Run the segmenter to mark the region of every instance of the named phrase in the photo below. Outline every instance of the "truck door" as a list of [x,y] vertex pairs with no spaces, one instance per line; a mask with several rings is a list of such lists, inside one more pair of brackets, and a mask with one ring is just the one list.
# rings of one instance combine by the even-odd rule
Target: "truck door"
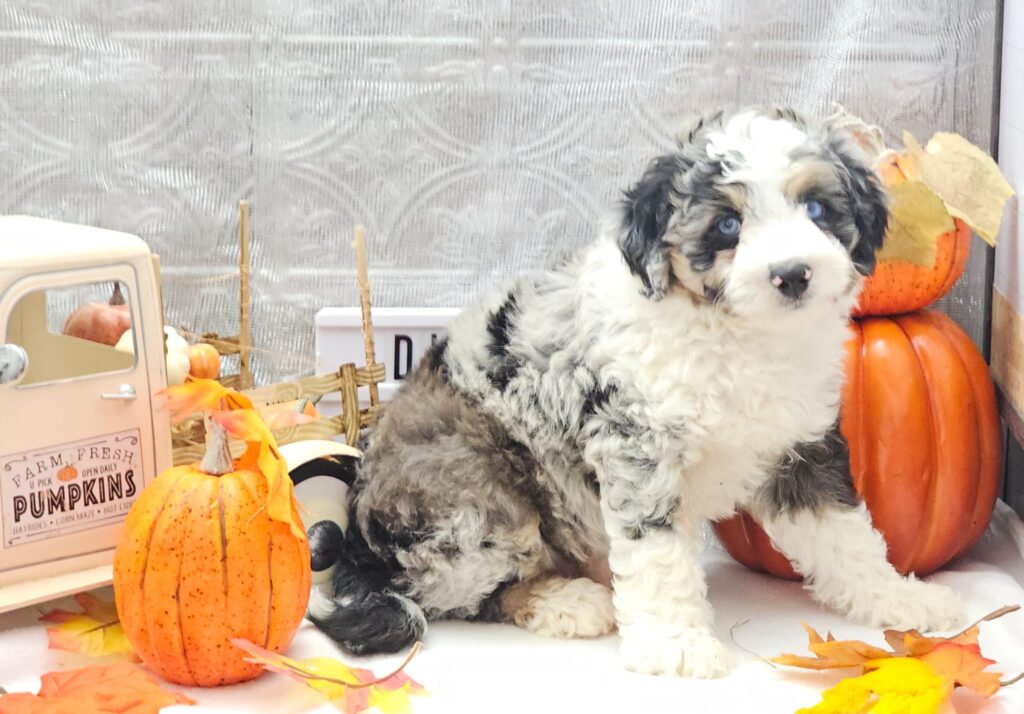
[[[0,377],[0,584],[4,571],[28,564],[107,550],[114,546],[121,522],[144,485],[144,474],[155,474],[154,416],[147,360],[163,359],[163,355],[149,355],[141,341],[136,268],[129,263],[35,274],[0,287],[0,343],[9,357]],[[135,354],[113,349],[105,316],[115,282],[124,300],[127,320],[135,337]],[[64,335],[65,321],[76,310],[89,303],[88,316],[97,318],[95,326],[87,322],[83,337]],[[18,363],[27,354],[27,365]]]

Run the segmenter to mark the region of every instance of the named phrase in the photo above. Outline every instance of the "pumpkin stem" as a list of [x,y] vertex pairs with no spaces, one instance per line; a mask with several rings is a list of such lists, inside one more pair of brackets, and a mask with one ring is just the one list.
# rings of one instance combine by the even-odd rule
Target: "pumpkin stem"
[[112,295],[109,301],[109,305],[116,306],[127,304],[121,291],[120,283],[115,280]]
[[206,431],[206,451],[199,468],[207,474],[218,476],[231,472],[234,468],[229,446],[229,440],[226,430],[218,423],[214,421],[207,415],[204,420]]

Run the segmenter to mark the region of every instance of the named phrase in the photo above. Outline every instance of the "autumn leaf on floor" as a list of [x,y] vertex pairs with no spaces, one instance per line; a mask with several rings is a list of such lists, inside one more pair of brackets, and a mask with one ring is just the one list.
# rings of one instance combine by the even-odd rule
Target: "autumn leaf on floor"
[[79,613],[56,609],[43,614],[39,621],[48,623],[47,632],[50,649],[58,649],[98,657],[110,655],[118,655],[134,661],[138,660],[122,629],[114,603],[105,601],[86,591],[73,596],[83,611]]
[[817,670],[860,666],[869,661],[888,657],[892,654],[885,650],[860,641],[850,640],[836,640],[830,632],[824,640],[814,628],[804,623],[809,639],[808,648],[817,656],[809,657],[790,654],[784,654],[773,658],[769,661],[784,665]]
[[803,624],[809,639],[808,648],[816,657],[810,657],[792,654],[784,654],[770,659],[771,662],[796,667],[816,670],[862,666],[869,661],[893,657],[907,656],[920,658],[940,645],[949,644],[964,646],[977,645],[980,624],[1020,610],[1019,604],[1000,608],[984,616],[957,634],[949,637],[927,636],[916,630],[885,630],[883,635],[891,650],[886,650],[858,640],[836,640],[830,631],[824,639],[811,625]]
[[263,666],[268,670],[284,674],[320,692],[345,714],[359,714],[371,708],[376,708],[384,714],[405,714],[411,711],[410,695],[423,695],[427,691],[405,673],[404,669],[419,650],[418,642],[398,669],[384,677],[378,678],[369,670],[350,667],[333,658],[323,657],[295,660],[262,648],[244,639],[236,638],[231,642],[247,653],[246,660]]
[[905,631],[893,630],[885,630],[884,637],[895,655],[918,657],[926,654],[939,645],[945,643],[966,644],[978,644],[979,627],[973,625],[954,637],[929,637],[913,629]]
[[1000,682],[1000,673],[985,671],[994,661],[983,656],[978,643],[979,625],[1020,609],[1015,605],[1000,608],[988,614],[955,635],[947,637],[927,636],[916,630],[885,630],[884,637],[891,650],[886,650],[857,640],[836,640],[830,632],[825,639],[813,628],[804,624],[809,640],[808,647],[815,657],[786,654],[771,659],[774,663],[814,670],[857,667],[863,671],[862,676],[846,679],[826,692],[818,705],[800,711],[810,714],[907,712],[925,714],[937,711],[954,687],[967,687],[983,697],[992,697],[1005,683]]
[[956,635],[949,637],[931,637],[924,635],[915,629],[905,630],[885,630],[883,634],[895,655],[908,655],[916,657],[927,653],[940,644],[952,642],[965,645],[978,644],[978,637],[980,632],[979,625],[984,622],[991,621],[1021,609],[1019,605],[1005,606],[987,614],[967,627]]
[[866,714],[870,712],[880,714],[935,714],[950,695],[953,685],[949,679],[936,673],[932,667],[918,659],[903,657],[897,657],[874,661],[868,665],[872,671],[860,676],[845,679],[823,693],[821,702],[812,707],[798,710],[797,714]]
[[0,696],[0,714],[81,714],[85,712],[92,714],[157,714],[161,708],[178,704],[187,705],[196,703],[186,696],[163,689],[155,677],[140,667],[126,662],[117,662],[110,664],[98,665],[72,670],[43,674],[40,690],[37,694],[21,693],[10,693]]
[[933,668],[937,674],[953,681],[956,686],[963,686],[971,689],[983,697],[990,697],[999,690],[1001,673],[983,671],[990,665],[995,664],[994,660],[986,658],[982,655],[978,644],[957,644],[950,641],[938,645],[930,651],[918,658]]

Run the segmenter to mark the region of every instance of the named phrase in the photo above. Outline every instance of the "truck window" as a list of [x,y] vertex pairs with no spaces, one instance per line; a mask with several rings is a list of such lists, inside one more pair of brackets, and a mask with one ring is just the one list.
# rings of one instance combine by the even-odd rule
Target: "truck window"
[[133,327],[127,285],[114,282],[100,282],[37,290],[23,296],[15,305],[8,322],[7,342],[21,346],[28,354],[28,371],[20,386],[129,370],[135,365],[134,328],[131,334],[124,334]]

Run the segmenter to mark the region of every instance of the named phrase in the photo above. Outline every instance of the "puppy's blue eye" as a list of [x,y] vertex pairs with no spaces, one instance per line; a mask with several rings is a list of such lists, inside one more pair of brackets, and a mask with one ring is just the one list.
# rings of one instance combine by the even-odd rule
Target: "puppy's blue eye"
[[741,227],[741,222],[737,216],[729,216],[719,220],[716,226],[718,231],[724,236],[731,237],[735,237],[739,235]]
[[817,220],[823,217],[824,213],[824,207],[822,203],[816,200],[809,200],[803,203],[808,217],[812,220]]

